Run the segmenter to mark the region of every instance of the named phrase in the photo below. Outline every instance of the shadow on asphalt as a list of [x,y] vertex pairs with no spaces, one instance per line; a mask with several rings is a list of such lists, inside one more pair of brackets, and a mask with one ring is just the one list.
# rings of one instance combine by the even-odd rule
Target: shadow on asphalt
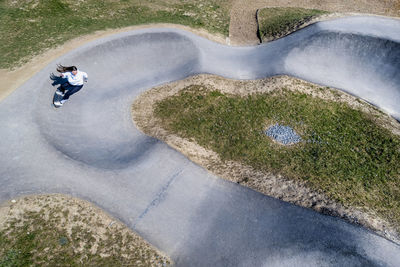
[[[183,257],[178,257],[175,262],[177,266],[262,266],[266,263],[271,266],[377,266],[377,261],[368,257],[374,248],[365,248],[371,245],[361,239],[358,235],[371,235],[372,239],[376,235],[372,233],[365,233],[365,229],[359,230],[354,226],[335,218],[319,214],[311,210],[298,207],[264,195],[247,188],[232,187],[231,199],[221,199],[220,203],[210,202],[217,198],[218,191],[212,190],[193,214],[189,224],[193,226],[185,237],[183,244],[191,243],[190,250],[185,252]],[[204,220],[203,216],[212,217],[212,219]],[[231,218],[231,222],[226,218]]]

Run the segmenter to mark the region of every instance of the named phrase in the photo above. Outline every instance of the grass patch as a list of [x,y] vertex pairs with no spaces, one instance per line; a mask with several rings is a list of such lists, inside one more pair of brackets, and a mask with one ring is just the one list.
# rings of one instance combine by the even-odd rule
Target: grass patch
[[[202,146],[217,152],[223,160],[232,160],[240,162],[259,170],[282,174],[288,178],[304,180],[314,189],[322,191],[329,197],[346,205],[365,208],[376,212],[397,225],[400,230],[400,165],[400,138],[375,123],[371,116],[358,110],[350,108],[347,104],[324,100],[305,94],[283,89],[269,93],[251,95],[244,97],[223,94],[216,90],[211,91],[199,84],[187,87],[177,95],[165,99],[156,104],[155,115],[162,120],[162,127],[187,139],[193,139]],[[303,141],[297,145],[283,146],[275,143],[263,133],[266,128],[275,123],[290,126],[301,136]]]
[[229,11],[232,0],[212,1],[214,0],[197,1],[191,0],[187,1],[179,0],[154,0],[150,1],[128,0],[115,1],[111,0],[104,0],[100,1],[94,0],[81,1],[69,0],[39,0],[23,1],[1,0],[0,5],[0,33],[2,37],[0,41],[0,68],[13,68],[25,63],[34,56],[43,53],[46,49],[54,47],[78,36],[91,33],[95,31],[148,23],[173,23],[185,25],[195,28],[203,28],[214,33],[220,33],[227,36],[229,28]]
[[282,37],[295,30],[300,26],[315,17],[323,14],[327,14],[328,12],[320,10],[313,9],[295,8],[285,8],[266,8],[259,10],[258,15],[259,31],[259,35],[262,41],[266,41],[276,39]]
[[170,265],[169,259],[162,255],[136,235],[117,221],[111,227],[109,218],[87,205],[71,199],[54,196],[37,196],[24,198],[11,206],[4,224],[0,226],[0,267],[13,266],[166,266]]

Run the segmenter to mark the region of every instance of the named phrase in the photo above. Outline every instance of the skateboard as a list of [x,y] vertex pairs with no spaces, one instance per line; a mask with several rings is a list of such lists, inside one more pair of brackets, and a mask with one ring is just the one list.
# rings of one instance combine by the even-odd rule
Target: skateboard
[[54,94],[53,99],[53,104],[55,108],[58,108],[62,106],[63,105],[56,104],[61,102],[60,101],[63,99],[63,95],[61,95],[57,94],[57,90]]

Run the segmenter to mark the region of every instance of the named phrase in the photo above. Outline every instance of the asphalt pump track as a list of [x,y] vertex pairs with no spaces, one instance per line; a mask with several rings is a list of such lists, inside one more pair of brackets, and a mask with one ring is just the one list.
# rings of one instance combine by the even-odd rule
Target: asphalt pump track
[[[134,126],[131,117],[131,105],[136,96],[154,86],[202,73],[209,73],[235,79],[255,79],[284,74],[320,84],[338,88],[372,103],[396,118],[400,118],[400,20],[374,17],[352,17],[317,23],[279,40],[254,47],[231,47],[215,43],[185,31],[174,29],[146,29],[118,34],[94,41],[62,56],[39,72],[0,103],[0,183],[0,201],[27,194],[62,193],[89,200],[118,218],[156,247],[170,255],[177,266],[371,266],[400,266],[400,246],[361,227],[351,225],[338,218],[322,215],[313,211],[280,201],[214,176],[162,142],[145,135]],[[90,75],[90,82],[59,110],[51,106],[54,89],[48,75],[55,70],[56,63],[76,65]]]

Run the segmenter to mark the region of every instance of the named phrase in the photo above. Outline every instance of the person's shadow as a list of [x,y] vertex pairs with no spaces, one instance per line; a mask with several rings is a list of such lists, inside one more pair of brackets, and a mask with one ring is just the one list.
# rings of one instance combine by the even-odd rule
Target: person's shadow
[[[63,98],[63,96],[56,93],[57,91],[57,90],[61,89],[61,86],[63,84],[67,82],[68,80],[65,78],[58,76],[53,73],[50,74],[50,78],[53,82],[52,81],[52,86],[58,86],[56,91],[54,93],[53,100],[53,104],[56,108],[60,106],[56,106],[55,103],[61,101]],[[59,90],[61,91],[63,90]]]

